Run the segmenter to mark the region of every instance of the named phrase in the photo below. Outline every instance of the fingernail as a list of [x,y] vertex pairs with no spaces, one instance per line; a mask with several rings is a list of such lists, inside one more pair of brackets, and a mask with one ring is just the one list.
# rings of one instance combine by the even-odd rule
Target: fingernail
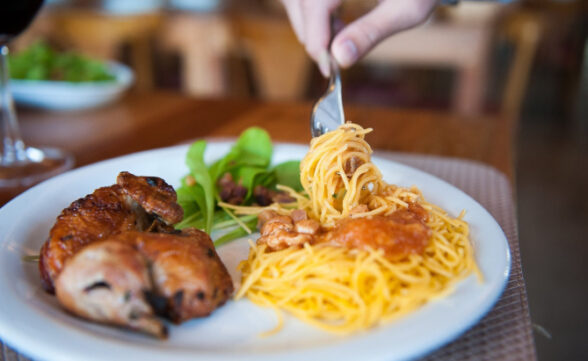
[[340,45],[333,48],[333,54],[338,64],[344,67],[349,66],[357,60],[358,56],[358,50],[356,46],[352,40],[348,39],[343,41]]
[[327,50],[324,50],[324,51],[320,53],[318,61],[319,70],[324,77],[328,77],[330,73],[329,55],[328,54]]

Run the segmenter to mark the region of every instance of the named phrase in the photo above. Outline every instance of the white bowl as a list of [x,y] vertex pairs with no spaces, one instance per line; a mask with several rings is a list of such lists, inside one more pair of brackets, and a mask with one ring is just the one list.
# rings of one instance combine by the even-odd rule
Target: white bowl
[[92,108],[108,104],[116,100],[132,85],[134,78],[132,70],[122,64],[111,62],[108,65],[109,71],[117,78],[113,81],[97,82],[83,82],[79,83],[63,81],[50,81],[26,80],[12,79],[10,82],[10,88],[14,99],[16,103],[33,107],[51,110],[76,110]]
[[221,7],[222,0],[169,0],[168,6],[173,9],[180,10],[202,12],[210,12],[216,10]]
[[100,5],[104,11],[111,14],[120,15],[128,15],[150,13],[157,12],[162,8],[164,4],[164,0],[102,0]]

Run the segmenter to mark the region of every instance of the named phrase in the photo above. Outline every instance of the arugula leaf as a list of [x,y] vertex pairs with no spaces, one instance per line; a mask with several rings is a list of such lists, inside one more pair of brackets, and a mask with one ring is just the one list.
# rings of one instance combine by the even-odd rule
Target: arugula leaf
[[[215,246],[216,247],[220,246],[233,240],[239,238],[240,238],[245,236],[249,234],[243,228],[239,227],[225,234],[217,239],[213,242]],[[255,228],[257,223],[257,218],[246,223],[246,225],[250,228]]]
[[265,168],[245,166],[238,168],[237,175],[235,179],[240,179],[241,183],[247,190],[247,194],[244,201],[246,203],[250,200],[254,189],[257,184],[259,184],[258,179],[262,178],[269,173]]
[[287,186],[297,191],[301,191],[303,188],[300,181],[300,161],[287,161],[277,165],[273,169],[276,176],[276,183]]
[[195,199],[192,194],[192,193],[187,185],[184,184],[176,190],[177,198],[177,203],[181,206],[184,211],[184,217],[185,217],[199,211],[200,206]]
[[256,180],[257,184],[263,186],[267,188],[273,188],[277,182],[276,181],[276,177],[275,172],[272,171],[265,174],[261,175],[260,174]]
[[189,227],[193,227],[199,229],[204,229],[205,225],[204,223],[204,219],[201,212],[200,211],[196,211],[196,212],[189,214],[189,216],[186,212],[182,221],[174,225],[175,229],[180,230]]
[[236,142],[234,147],[235,151],[243,161],[245,164],[252,165],[257,165],[261,167],[268,167],[270,163],[273,150],[273,148],[269,134],[264,130],[258,127],[252,127],[244,131]]
[[[218,230],[227,228],[232,227],[239,224],[232,218],[231,218],[225,210],[219,211],[217,212],[222,212],[225,220],[220,220],[217,222],[215,218],[215,223],[213,229]],[[242,216],[238,216],[237,218],[246,224],[253,221],[257,221],[257,215],[244,215]],[[253,225],[255,226],[251,228],[253,228],[257,225]]]
[[242,133],[227,155],[213,164],[210,168],[211,179],[215,180],[227,172],[234,173],[239,167],[246,166],[254,166],[264,168],[268,167],[272,157],[273,148],[269,134],[264,130],[258,127],[250,127]]
[[183,186],[179,188],[176,192],[178,196],[178,202],[184,210],[184,216],[182,221],[175,226],[176,229],[181,229],[190,226],[201,229],[205,229],[206,225],[206,217],[203,215],[206,209],[206,201],[203,188],[197,184],[190,186],[184,184]]
[[201,141],[197,141],[191,145],[187,152],[186,163],[192,175],[196,181],[194,192],[197,192],[198,186],[201,187],[204,197],[204,204],[199,204],[202,212],[206,221],[204,231],[210,234],[212,228],[215,203],[214,201],[216,189],[214,185],[204,161],[204,152],[206,148],[206,142],[202,140]]
[[[223,210],[216,210],[213,215],[213,224],[212,231],[236,226],[238,223],[232,218]],[[205,225],[205,220],[200,211],[198,211],[189,216],[185,217],[181,222],[176,225],[176,229],[182,229],[188,227],[192,227],[200,229],[204,229]],[[252,219],[256,219],[256,215],[240,216],[239,219],[245,222],[251,221]]]

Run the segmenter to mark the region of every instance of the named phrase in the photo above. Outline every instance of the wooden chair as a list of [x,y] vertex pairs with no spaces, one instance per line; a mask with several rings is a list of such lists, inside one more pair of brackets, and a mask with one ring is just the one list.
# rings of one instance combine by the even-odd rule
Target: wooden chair
[[230,33],[230,26],[226,17],[216,13],[169,13],[165,23],[165,30],[160,34],[159,45],[167,51],[172,51],[179,54],[182,62],[182,73],[181,78],[183,90],[188,94],[200,96],[216,96],[225,95],[228,91],[226,72],[223,61],[231,50],[232,39]]
[[440,8],[433,18],[427,24],[395,35],[383,41],[360,62],[369,65],[415,65],[430,68],[448,68],[455,69],[457,77],[452,97],[452,109],[458,113],[465,115],[473,115],[480,114],[483,109],[489,56],[492,45],[492,38],[495,21],[500,12],[500,4],[489,4],[469,3],[465,2],[454,8]]
[[[183,90],[189,94],[203,96],[216,96],[231,93],[232,86],[227,78],[226,59],[231,56],[247,58],[252,67],[255,86],[261,98],[274,100],[299,98],[304,92],[311,63],[303,48],[298,42],[287,20],[283,18],[270,16],[260,16],[248,14],[185,13],[172,15],[166,23],[166,29],[161,38],[161,43],[166,49],[178,52],[182,60],[182,76]],[[246,78],[242,73],[240,79]]]
[[514,53],[508,73],[503,91],[501,103],[501,112],[512,118],[518,118],[526,90],[530,74],[537,49],[543,29],[543,20],[540,15],[532,12],[519,12],[514,14],[505,24],[504,35],[514,46]]
[[250,60],[253,70],[253,75],[261,98],[274,100],[299,99],[303,97],[309,80],[311,68],[313,65],[304,48],[298,41],[289,23],[281,17],[275,17],[250,15],[235,17],[231,22],[237,51]]

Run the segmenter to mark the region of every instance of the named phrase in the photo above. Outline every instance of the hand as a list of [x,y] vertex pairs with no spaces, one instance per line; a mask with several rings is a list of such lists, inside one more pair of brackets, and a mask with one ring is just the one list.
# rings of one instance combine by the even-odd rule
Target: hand
[[[366,54],[377,44],[389,36],[423,23],[429,16],[437,4],[439,0],[380,0],[379,4],[368,13],[343,28],[334,38],[330,49],[338,64],[343,67],[349,67]],[[331,13],[341,4],[342,0],[281,0],[286,9],[295,33],[301,43],[305,45],[306,51],[317,63],[321,72],[325,77],[329,74],[328,51],[327,47],[331,36],[330,23]]]

